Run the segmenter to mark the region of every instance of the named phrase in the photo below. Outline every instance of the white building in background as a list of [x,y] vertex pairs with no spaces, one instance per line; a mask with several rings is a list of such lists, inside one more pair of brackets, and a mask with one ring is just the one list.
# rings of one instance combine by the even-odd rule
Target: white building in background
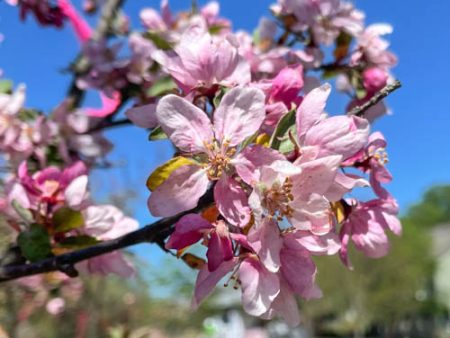
[[433,228],[432,232],[433,250],[433,254],[436,259],[436,269],[434,279],[434,283],[436,295],[441,304],[446,305],[449,310],[450,308],[450,224],[442,224],[444,225],[439,225]]

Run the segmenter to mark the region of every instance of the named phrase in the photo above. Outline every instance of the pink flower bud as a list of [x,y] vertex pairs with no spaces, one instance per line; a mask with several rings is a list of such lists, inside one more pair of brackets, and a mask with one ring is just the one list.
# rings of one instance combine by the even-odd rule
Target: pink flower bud
[[370,93],[374,93],[378,91],[383,88],[386,84],[387,83],[388,75],[386,71],[380,68],[374,67],[365,70],[362,75],[363,77],[363,85],[366,90]]

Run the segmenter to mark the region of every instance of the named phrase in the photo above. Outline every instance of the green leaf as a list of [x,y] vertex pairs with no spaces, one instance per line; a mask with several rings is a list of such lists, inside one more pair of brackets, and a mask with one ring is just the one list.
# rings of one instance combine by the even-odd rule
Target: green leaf
[[96,244],[100,242],[99,240],[91,236],[87,235],[79,235],[81,236],[76,236],[68,237],[64,239],[58,243],[60,247],[68,249],[79,249],[91,246]]
[[12,204],[12,206],[18,215],[27,223],[32,223],[33,221],[33,216],[30,210],[25,208],[24,207],[20,205],[18,201],[14,199],[11,204]]
[[296,113],[295,109],[293,109],[287,113],[282,117],[278,123],[269,143],[271,148],[277,150],[281,152],[288,152],[294,149],[294,145],[289,137],[290,130],[293,135],[296,135],[295,124],[295,117]]
[[43,259],[51,255],[51,251],[50,238],[46,230],[41,225],[37,224],[32,224],[28,230],[19,234],[17,241],[23,255],[27,259],[32,262],[35,262]]
[[144,36],[149,39],[154,43],[156,47],[163,50],[167,50],[172,49],[172,47],[170,43],[159,34],[155,32],[149,31],[145,33]]
[[218,24],[214,25],[213,25],[208,28],[208,32],[212,35],[216,35],[223,31],[221,30],[226,28],[226,26]]
[[175,83],[171,77],[163,77],[155,82],[148,90],[147,93],[150,96],[154,97],[161,96],[177,88],[176,84]]
[[149,135],[149,140],[152,141],[167,139],[167,135],[164,132],[160,126],[158,126],[151,131]]
[[153,191],[167,179],[171,175],[173,171],[183,166],[196,164],[193,160],[180,156],[178,156],[171,159],[165,163],[154,170],[152,174],[148,178],[146,184],[149,190]]
[[84,220],[82,215],[80,211],[73,210],[67,207],[62,207],[55,212],[53,216],[53,223],[55,231],[59,233],[62,233],[82,227],[84,224]]
[[7,93],[7,94],[12,92],[13,84],[13,82],[9,80],[3,79],[5,80],[0,80],[0,93]]

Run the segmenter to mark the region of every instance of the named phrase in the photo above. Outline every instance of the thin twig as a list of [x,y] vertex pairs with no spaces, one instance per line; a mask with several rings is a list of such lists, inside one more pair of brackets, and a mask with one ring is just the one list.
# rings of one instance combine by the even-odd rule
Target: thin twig
[[103,121],[89,130],[87,133],[91,133],[113,128],[123,126],[130,125],[132,124],[131,120],[130,120],[126,118],[122,119],[119,119],[114,121],[110,121],[106,120]]
[[173,231],[173,225],[183,216],[189,213],[197,213],[212,203],[213,199],[212,188],[200,199],[197,207],[174,216],[165,218],[113,240],[105,241],[90,247],[48,258],[38,262],[26,264],[12,265],[8,265],[0,267],[0,282],[4,282],[28,276],[55,271],[61,271],[71,276],[76,276],[75,264],[88,259],[141,243],[159,243],[159,246]]
[[371,107],[375,105],[381,101],[383,99],[399,88],[401,87],[401,82],[399,80],[395,80],[393,83],[387,85],[373,96],[373,97],[363,104],[355,107],[348,112],[348,115],[363,116],[365,111],[366,111]]

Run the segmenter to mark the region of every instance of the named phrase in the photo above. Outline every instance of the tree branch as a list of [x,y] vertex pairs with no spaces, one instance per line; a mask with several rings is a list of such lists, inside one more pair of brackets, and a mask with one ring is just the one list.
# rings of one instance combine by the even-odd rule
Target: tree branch
[[200,200],[197,207],[188,211],[183,212],[174,216],[161,219],[151,224],[113,240],[105,241],[90,247],[56,256],[34,263],[15,265],[8,265],[0,267],[0,282],[4,282],[28,276],[55,271],[61,271],[72,277],[76,277],[77,273],[74,267],[76,263],[114,251],[132,246],[141,243],[157,243],[161,244],[173,231],[173,225],[183,216],[190,213],[196,213],[202,210],[213,202],[213,194],[211,188]]
[[119,127],[121,126],[132,125],[132,121],[127,118],[122,118],[124,119],[119,119],[112,121],[105,120],[101,123],[97,125],[90,129],[87,133],[92,133],[108,129]]
[[363,116],[365,111],[366,111],[371,107],[375,105],[381,101],[383,99],[399,88],[401,87],[401,82],[399,80],[395,80],[392,84],[387,85],[374,95],[373,96],[373,97],[363,104],[355,107],[348,112],[348,115],[353,115],[361,117]]

